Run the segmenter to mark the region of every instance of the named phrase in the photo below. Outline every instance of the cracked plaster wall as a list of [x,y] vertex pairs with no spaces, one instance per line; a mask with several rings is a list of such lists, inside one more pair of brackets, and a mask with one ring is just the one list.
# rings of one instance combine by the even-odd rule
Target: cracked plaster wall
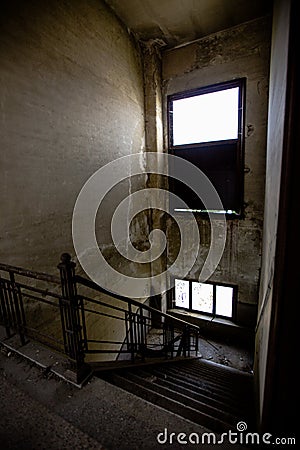
[[[126,29],[102,1],[54,0],[43,2],[36,0],[23,1],[11,0],[1,2],[0,35],[0,76],[1,90],[0,94],[1,176],[0,202],[1,208],[0,242],[1,262],[49,272],[55,271],[61,253],[67,251],[74,257],[71,230],[72,211],[78,194],[86,181],[95,171],[107,163],[119,157],[144,150],[144,103],[143,76],[140,51]],[[130,192],[131,186],[128,182],[117,188],[100,209],[97,218],[97,235],[100,245],[109,246],[111,242],[109,224],[116,200]]]
[[[245,159],[244,194],[245,214],[244,220],[229,220],[227,224],[227,241],[225,251],[218,267],[211,280],[238,284],[238,320],[248,325],[255,322],[255,309],[258,299],[258,291],[261,263],[261,249],[264,203],[265,166],[269,67],[270,39],[271,17],[261,18],[204,38],[188,45],[167,51],[163,55],[163,86],[166,112],[166,96],[174,93],[246,76]],[[207,254],[210,242],[210,227],[207,221],[198,218],[199,227],[202,243],[197,261],[188,274],[188,278],[197,279]],[[176,236],[171,225],[168,230],[170,244],[168,258],[171,263],[177,250]],[[188,261],[189,252],[186,248],[186,261]],[[165,133],[165,144],[167,147],[167,137]],[[194,245],[192,236],[190,244]],[[167,119],[165,114],[165,125]]]
[[[51,0],[44,2],[36,0],[23,1],[10,0],[1,3],[0,33],[0,79],[1,190],[0,261],[34,270],[58,274],[57,266],[62,252],[69,252],[76,260],[72,240],[72,216],[74,204],[83,185],[96,170],[119,157],[143,151],[145,138],[143,72],[140,50],[124,26],[101,0]],[[96,229],[98,241],[108,259],[119,268],[120,262],[113,251],[110,230],[111,217],[118,202],[144,181],[128,179],[109,194],[99,209],[96,220]],[[100,338],[122,340],[125,336],[119,321],[88,314],[86,316],[89,340]],[[61,327],[59,313],[46,310],[43,325],[48,327],[49,334],[59,335]],[[124,167],[124,175],[130,177],[130,173]],[[78,263],[77,273],[82,272]],[[139,228],[134,233],[142,232]]]
[[[287,101],[291,87],[287,84],[290,79],[288,72],[290,63],[289,58],[290,20],[291,2],[284,0],[276,0],[274,6],[270,74],[269,116],[268,125],[266,171],[266,190],[264,228],[264,236],[262,248],[262,264],[256,336],[255,369],[257,398],[258,402],[258,414],[261,420],[265,409],[270,408],[270,404],[264,404],[265,390],[271,396],[273,395],[268,384],[269,365],[275,351],[276,355],[275,359],[281,364],[282,360],[282,354],[278,353],[271,338],[271,351],[270,349],[269,334],[271,329],[274,336],[274,330],[272,326],[277,325],[278,334],[278,326],[274,316],[276,293],[274,287],[274,272],[276,263],[279,259],[277,247],[282,246],[278,232],[278,225],[280,217],[280,199],[282,188],[282,167],[286,164],[284,152],[287,139],[288,116],[290,112],[287,108]],[[286,378],[290,383],[289,368],[284,365]],[[286,346],[290,346],[290,335],[286,340],[282,339]],[[288,300],[288,295],[282,291],[280,295],[285,295],[284,300]],[[288,335],[288,330],[279,329]],[[289,358],[288,352],[285,358]]]

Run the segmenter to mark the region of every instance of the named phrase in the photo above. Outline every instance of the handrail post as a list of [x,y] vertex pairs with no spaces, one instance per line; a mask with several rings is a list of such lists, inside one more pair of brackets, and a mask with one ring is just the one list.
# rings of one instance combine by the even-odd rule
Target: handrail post
[[6,334],[7,338],[11,338],[11,333],[10,326],[11,328],[11,323],[8,310],[7,308],[6,299],[6,290],[5,283],[1,278],[1,274],[0,277],[0,320],[1,322],[4,326],[6,330]]
[[25,319],[24,314],[20,313],[23,311],[23,301],[21,292],[18,288],[16,284],[15,277],[13,272],[8,273],[10,276],[11,288],[14,304],[16,322],[16,326],[18,331],[21,343],[21,345],[25,345],[26,342],[24,333],[25,329]]
[[149,300],[149,306],[157,310],[157,312],[152,311],[151,316],[151,327],[159,329],[162,328],[163,324],[162,317],[160,313],[160,312],[162,308],[162,299],[160,294],[158,295],[151,295],[150,299]]
[[76,383],[81,383],[87,376],[87,367],[84,362],[85,357],[82,336],[82,326],[80,322],[79,304],[75,279],[75,270],[76,264],[71,261],[71,256],[67,253],[63,253],[61,256],[61,261],[57,266],[60,272],[62,295],[60,302],[60,307],[62,330],[64,342],[65,352],[70,361],[71,374],[75,375],[73,378]]

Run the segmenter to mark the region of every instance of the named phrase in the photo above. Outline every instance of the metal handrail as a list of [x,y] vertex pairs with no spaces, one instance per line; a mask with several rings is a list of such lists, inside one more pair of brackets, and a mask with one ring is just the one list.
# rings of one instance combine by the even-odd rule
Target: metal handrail
[[[142,307],[148,311],[154,313],[158,313],[160,316],[179,323],[181,325],[188,325],[189,327],[199,331],[199,327],[195,325],[154,308],[142,303],[128,297],[117,294],[102,287],[94,282],[79,275],[75,275],[75,281],[87,287],[124,302],[135,306],[139,308]],[[19,275],[43,281],[59,284],[61,283],[61,279],[59,277],[41,272],[26,269],[16,266],[0,263],[0,271],[12,272]],[[37,292],[51,295],[59,298],[62,296],[50,292],[46,290],[43,291],[36,288],[29,288]],[[102,303],[97,300],[88,299],[94,303]],[[19,283],[20,287],[26,288],[26,285]],[[113,307],[113,309],[117,309],[117,307]],[[111,305],[106,305],[111,307]]]
[[[149,306],[144,303],[141,303],[135,300],[115,293],[104,288],[100,286],[94,282],[78,275],[76,275],[75,280],[79,283],[96,291],[104,294],[126,303],[146,310],[149,312],[158,314],[162,317],[166,318],[171,321],[176,322],[182,326],[188,326],[192,329],[199,332],[200,328],[196,325],[190,323],[179,318],[173,316],[167,313],[165,313],[155,308]],[[98,302],[95,299],[94,302]],[[114,308],[113,306],[110,307]]]
[[[150,357],[159,352],[167,358],[182,354],[190,356],[190,351],[198,351],[198,339],[200,328],[195,325],[133,299],[114,293],[90,280],[75,274],[75,263],[71,261],[71,255],[64,253],[61,258],[61,262],[57,266],[60,272],[60,277],[11,265],[0,263],[0,321],[5,327],[8,338],[12,331],[19,334],[22,346],[26,343],[28,337],[36,338],[42,343],[51,347],[55,343],[59,345],[56,349],[65,353],[79,381],[82,377],[86,366],[85,359],[86,355],[107,353],[120,355],[126,353],[134,363],[138,355]],[[31,300],[57,307],[59,314],[54,319],[58,319],[60,324],[56,334],[51,336],[42,329],[27,323],[31,321],[29,302]],[[122,321],[124,325],[120,329],[123,341],[118,339],[110,341],[108,336],[96,340],[92,334],[94,329],[88,329],[89,317],[93,314]],[[148,334],[153,325],[153,315],[161,316],[163,343],[154,345],[162,347],[158,351],[153,349],[153,343],[148,347]],[[116,305],[86,295],[89,288],[94,293],[101,293],[124,304]],[[17,276],[28,278],[46,283],[46,288],[40,283],[27,282]],[[49,290],[49,284],[55,285],[54,293]],[[106,344],[120,347],[117,348],[107,348]],[[62,340],[58,339],[58,334],[62,334]],[[98,344],[98,348],[93,347]]]
[[0,271],[12,272],[19,275],[28,277],[34,279],[40,280],[57,284],[60,284],[61,282],[60,278],[56,276],[47,274],[46,273],[34,271],[15,266],[0,263]]

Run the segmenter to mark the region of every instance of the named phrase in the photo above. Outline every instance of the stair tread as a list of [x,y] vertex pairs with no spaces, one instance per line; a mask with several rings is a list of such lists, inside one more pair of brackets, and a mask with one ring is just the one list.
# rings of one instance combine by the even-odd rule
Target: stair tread
[[152,364],[135,367],[127,367],[117,371],[111,371],[105,379],[132,393],[194,422],[220,432],[234,427],[238,421],[242,419],[254,424],[253,392],[252,387],[253,375],[213,363],[199,359],[172,361],[167,364]]
[[163,381],[169,381],[180,388],[186,389],[188,391],[192,394],[201,397],[204,401],[208,402],[217,408],[226,405],[227,409],[233,413],[239,410],[241,405],[237,398],[231,398],[229,403],[229,398],[203,387],[196,386],[195,384],[190,383],[187,378],[179,378],[175,376],[161,372],[158,370],[154,370],[149,372],[149,376],[153,375],[159,377]]
[[[208,392],[216,396],[219,395],[223,398],[227,398],[228,400],[236,398],[240,401],[242,395],[247,398],[247,391],[249,391],[249,387],[238,387],[233,384],[231,388],[227,387],[225,389],[216,382],[212,382],[212,380],[208,380],[204,378],[197,377],[192,374],[192,375],[186,370],[176,368],[172,367],[165,367],[160,370],[157,368],[153,368],[152,371],[160,371],[161,375],[172,376],[183,381],[187,381],[196,388],[204,389]],[[148,369],[150,373],[152,369]]]
[[[130,373],[132,374],[127,374],[132,381],[136,381],[138,384],[141,383],[146,387],[153,389],[159,393],[164,393],[166,397],[170,398],[170,397],[181,402],[185,405],[193,407],[199,411],[201,407],[201,411],[213,416],[221,419],[226,416],[229,420],[227,421],[230,423],[236,423],[237,417],[228,412],[226,408],[217,408],[206,402],[201,401],[191,396],[192,391],[184,393],[179,391],[175,384],[159,383],[156,381],[164,381],[162,380],[151,380],[151,381],[144,377]],[[223,407],[227,406],[224,402]]]
[[120,387],[124,388],[124,385],[131,392],[157,405],[199,424],[206,426],[213,430],[220,431],[228,431],[228,429],[232,428],[232,424],[219,419],[189,406],[184,405],[180,402],[172,398],[168,398],[168,407],[166,407],[166,397],[161,394],[134,382],[134,381],[124,378],[117,374],[114,376],[116,384]]

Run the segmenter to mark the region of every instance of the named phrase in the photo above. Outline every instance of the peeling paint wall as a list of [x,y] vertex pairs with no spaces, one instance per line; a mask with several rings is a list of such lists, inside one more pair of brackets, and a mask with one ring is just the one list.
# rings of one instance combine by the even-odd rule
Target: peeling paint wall
[[[227,241],[225,251],[218,267],[211,280],[238,284],[238,320],[246,325],[255,322],[255,307],[258,301],[258,291],[261,263],[261,247],[264,206],[264,191],[268,94],[268,85],[271,17],[264,17],[204,38],[191,44],[168,51],[163,54],[163,78],[165,101],[166,106],[166,96],[178,92],[226,81],[237,78],[246,77],[245,159],[244,196],[245,214],[244,220],[227,220]],[[203,242],[196,262],[187,277],[194,280],[198,277],[210,245],[210,229],[207,221],[198,218],[200,234]],[[170,245],[168,257],[170,265],[176,253],[176,238],[170,226],[168,232]],[[167,148],[167,134],[164,141]],[[188,264],[188,250],[185,257]],[[245,312],[244,305],[249,305]],[[186,217],[187,225],[190,218]],[[167,119],[165,113],[165,125]],[[193,241],[191,236],[191,246]]]
[[[72,211],[78,194],[86,181],[97,169],[116,158],[143,150],[144,144],[144,100],[142,67],[139,49],[122,24],[101,0],[52,0],[45,2],[36,0],[22,1],[11,0],[1,2],[0,35],[0,90],[1,113],[0,119],[1,153],[1,195],[0,261],[6,263],[49,272],[55,271],[61,253],[67,251],[74,255],[71,232]],[[100,245],[110,245],[109,221],[115,204],[111,200],[130,191],[130,184],[125,182],[104,204],[97,216],[97,233]]]
[[[162,81],[161,77],[162,69],[161,53],[155,41],[150,41],[143,44],[144,86],[145,93],[146,141],[146,152],[154,152],[158,154],[162,153],[164,148],[163,142]],[[149,232],[155,229],[166,230],[164,213],[166,206],[157,193],[151,190],[151,201],[159,205],[163,210],[153,209],[149,210],[147,215]],[[164,282],[160,279],[156,282],[155,275],[164,272],[166,268],[166,263],[165,252],[160,258],[152,258],[150,269],[152,278],[151,283],[152,292],[162,292],[166,289],[167,277],[164,277]],[[156,173],[148,173],[147,188],[152,189],[163,189],[162,177]],[[150,299],[150,305],[165,312],[166,310],[166,298],[164,294],[158,301],[158,297]],[[155,169],[159,170],[159,163]]]
[[[270,405],[264,405],[264,398],[267,382],[268,357],[270,357],[269,342],[269,336],[272,319],[273,311],[275,307],[273,298],[274,294],[274,273],[276,253],[276,247],[281,244],[278,240],[278,225],[282,163],[284,148],[284,141],[286,130],[286,107],[288,72],[288,58],[291,2],[284,0],[275,0],[272,36],[270,75],[270,89],[267,146],[265,214],[264,223],[264,233],[262,255],[262,265],[256,338],[255,370],[257,393],[259,408],[259,417],[262,418],[264,407]],[[276,360],[280,355],[276,353]],[[271,391],[268,396],[273,396]]]
[[[140,51],[124,26],[101,0],[53,0],[42,2],[38,0],[21,1],[9,0],[1,3],[0,34],[0,87],[1,114],[0,119],[1,167],[0,207],[1,211],[0,246],[0,261],[34,270],[58,273],[57,268],[61,253],[69,252],[76,261],[72,240],[72,214],[76,199],[84,184],[95,171],[116,158],[144,150],[144,95],[142,61]],[[113,212],[120,200],[129,195],[133,187],[133,181],[128,179],[109,194],[99,209],[96,220],[96,227],[98,242],[108,260],[122,271],[122,260],[115,256],[110,233],[110,224]],[[90,339],[124,339],[124,333],[118,320],[112,322],[87,313],[88,334]],[[61,326],[58,311],[47,316],[49,325],[59,335]],[[130,177],[128,166],[124,166],[124,175]],[[130,275],[137,267],[128,267]],[[135,180],[135,185],[142,184],[144,180]],[[82,271],[77,263],[77,274]]]

